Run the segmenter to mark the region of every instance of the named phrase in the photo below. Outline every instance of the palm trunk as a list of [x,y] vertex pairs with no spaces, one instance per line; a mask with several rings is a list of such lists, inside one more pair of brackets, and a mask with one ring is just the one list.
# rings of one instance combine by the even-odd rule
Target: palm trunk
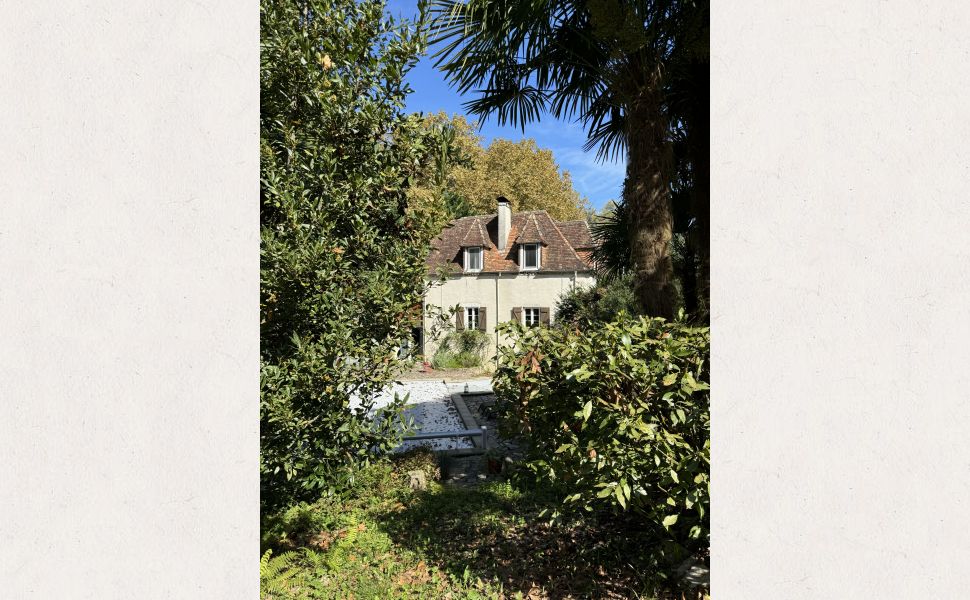
[[624,201],[630,211],[631,258],[633,263],[636,293],[641,309],[647,316],[674,317],[674,301],[673,270],[669,247],[672,234],[673,219],[670,207],[670,193],[669,182],[672,160],[671,148],[666,138],[667,128],[661,109],[660,69],[655,69],[649,82],[636,97],[627,116],[628,164],[623,190]]
[[710,312],[710,92],[709,63],[705,61],[693,64],[692,75],[696,83],[697,96],[692,105],[692,109],[688,124],[689,149],[692,166],[693,191],[692,195],[693,213],[697,219],[696,232],[699,266],[697,292],[701,308],[701,318],[708,321]]

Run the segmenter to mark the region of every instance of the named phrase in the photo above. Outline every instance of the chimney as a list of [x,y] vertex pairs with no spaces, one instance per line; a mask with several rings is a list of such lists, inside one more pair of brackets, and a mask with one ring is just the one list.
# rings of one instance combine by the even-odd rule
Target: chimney
[[501,251],[505,251],[508,244],[508,240],[511,224],[512,211],[508,199],[502,196],[497,197],[498,209],[497,247]]

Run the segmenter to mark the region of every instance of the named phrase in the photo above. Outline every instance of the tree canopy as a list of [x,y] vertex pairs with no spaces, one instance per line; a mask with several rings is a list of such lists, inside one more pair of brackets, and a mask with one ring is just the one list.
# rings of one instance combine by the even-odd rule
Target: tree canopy
[[[601,157],[626,153],[627,171],[622,198],[629,221],[629,253],[640,304],[646,314],[671,318],[674,314],[676,293],[671,251],[674,222],[671,189],[677,170],[672,141],[679,131],[687,136],[694,180],[689,202],[706,236],[707,161],[705,84],[709,33],[707,0],[572,0],[560,2],[521,2],[517,0],[432,0],[431,7],[433,40],[437,47],[437,64],[460,93],[474,94],[466,106],[472,114],[522,126],[546,116],[577,121],[587,129],[587,149],[596,149]],[[706,254],[700,270],[706,275]]]
[[420,319],[426,285],[424,261],[439,220],[434,205],[410,202],[409,184],[440,149],[441,140],[418,119],[402,113],[407,89],[403,77],[423,47],[423,35],[407,23],[397,23],[385,16],[382,1],[328,0],[261,0],[260,134],[261,254],[261,395],[260,410],[262,499],[268,503],[339,488],[357,464],[368,461],[374,449],[389,448],[396,440],[391,418],[375,421],[368,417],[372,397],[400,371],[394,351]]
[[439,196],[445,196],[445,202],[455,217],[494,212],[497,196],[505,196],[510,200],[513,211],[546,210],[554,218],[560,220],[584,219],[591,211],[588,201],[574,189],[569,171],[560,170],[551,150],[540,148],[534,139],[528,138],[517,141],[498,138],[485,146],[475,123],[470,122],[463,116],[438,113],[425,116],[430,127],[447,129],[451,131],[449,160],[441,173],[434,169],[426,176],[421,190],[414,193],[429,194],[428,189],[437,187]]

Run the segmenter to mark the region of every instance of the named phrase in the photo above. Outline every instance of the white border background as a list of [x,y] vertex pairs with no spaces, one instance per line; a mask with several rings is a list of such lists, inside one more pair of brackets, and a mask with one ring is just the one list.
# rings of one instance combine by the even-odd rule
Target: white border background
[[966,598],[970,559],[970,415],[968,362],[970,274],[968,179],[970,164],[970,9],[966,3],[861,1],[772,2],[716,3],[712,18],[712,303],[714,309],[712,363],[712,589],[714,598]]
[[[258,4],[119,1],[0,5],[0,450],[0,596],[10,598],[256,598],[258,593]],[[968,216],[970,15],[964,4],[828,0],[810,5],[792,2],[716,3],[712,18],[712,176],[714,344],[713,589],[715,598],[928,598],[965,596],[970,529],[967,377]]]
[[258,3],[113,0],[98,3],[41,2],[0,3],[0,402],[0,598],[258,598],[258,242]]

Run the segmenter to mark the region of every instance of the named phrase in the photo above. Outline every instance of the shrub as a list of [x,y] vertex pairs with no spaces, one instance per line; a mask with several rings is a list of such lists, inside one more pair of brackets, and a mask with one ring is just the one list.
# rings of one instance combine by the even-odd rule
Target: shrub
[[557,323],[569,326],[577,325],[584,326],[595,323],[613,321],[622,313],[635,316],[639,311],[633,285],[632,275],[626,275],[604,282],[598,282],[594,287],[577,287],[564,292],[557,301],[556,311]]
[[504,419],[529,440],[530,455],[524,466],[537,479],[564,491],[563,509],[634,511],[687,547],[705,543],[709,536],[709,329],[642,317],[602,324],[582,332],[575,328],[524,328],[514,323],[502,326],[515,343],[500,350],[500,363],[492,385],[502,400]]
[[420,321],[426,283],[425,258],[443,208],[409,202],[409,187],[424,165],[437,155],[437,138],[415,117],[402,114],[407,87],[404,76],[424,46],[424,35],[385,16],[383,2],[346,0],[262,0],[260,4],[261,40],[260,91],[261,356],[260,455],[261,499],[265,509],[327,493],[339,493],[377,449],[393,447],[397,433],[393,417],[371,422],[371,398],[403,368],[394,351]]
[[438,455],[432,450],[426,447],[420,446],[394,455],[390,458],[393,466],[391,477],[394,483],[401,486],[407,486],[409,481],[407,475],[408,471],[423,470],[428,481],[437,480],[441,478]]
[[484,360],[485,350],[490,340],[488,334],[478,330],[453,331],[445,336],[438,348],[432,360],[432,366],[437,369],[464,368],[481,367]]

